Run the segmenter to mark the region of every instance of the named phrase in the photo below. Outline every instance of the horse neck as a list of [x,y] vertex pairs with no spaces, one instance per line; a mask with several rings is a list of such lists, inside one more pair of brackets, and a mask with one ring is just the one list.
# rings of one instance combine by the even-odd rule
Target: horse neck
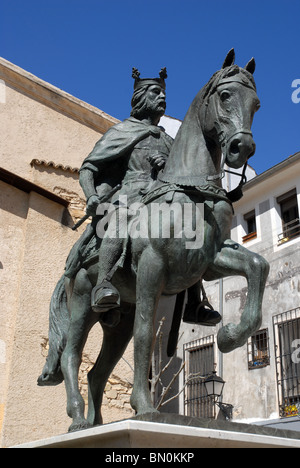
[[162,181],[174,183],[181,185],[192,186],[200,186],[207,183],[207,177],[215,176],[220,173],[221,153],[219,149],[214,145],[209,143],[203,133],[202,127],[197,115],[199,115],[199,109],[196,108],[197,102],[197,97],[189,109],[176,137],[173,144],[162,175],[160,178]]

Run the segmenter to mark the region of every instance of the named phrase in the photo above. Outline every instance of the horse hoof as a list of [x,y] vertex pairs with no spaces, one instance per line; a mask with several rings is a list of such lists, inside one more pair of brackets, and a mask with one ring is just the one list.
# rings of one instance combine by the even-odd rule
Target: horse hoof
[[82,430],[92,428],[93,426],[85,420],[77,422],[75,420],[70,426],[68,430],[68,432],[73,432]]
[[136,416],[140,416],[148,414],[160,414],[160,412],[154,408],[153,407],[149,408],[145,408],[147,407],[144,408],[140,411],[136,412]]
[[228,353],[232,351],[238,347],[240,345],[237,343],[236,334],[237,336],[236,330],[237,326],[231,323],[226,325],[219,330],[217,338],[218,346],[219,350],[223,353]]
[[136,416],[140,416],[142,415],[151,413],[152,414],[159,414],[159,411],[155,408],[150,400],[150,399],[139,396],[139,398],[135,398],[133,393],[130,400],[131,407],[135,410]]

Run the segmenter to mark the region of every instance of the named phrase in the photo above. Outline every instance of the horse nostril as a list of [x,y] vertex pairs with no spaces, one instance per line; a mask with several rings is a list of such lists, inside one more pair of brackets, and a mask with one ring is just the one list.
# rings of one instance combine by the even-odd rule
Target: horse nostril
[[234,155],[236,155],[240,153],[240,145],[241,141],[238,139],[234,139],[236,140],[233,140],[230,146],[230,153]]

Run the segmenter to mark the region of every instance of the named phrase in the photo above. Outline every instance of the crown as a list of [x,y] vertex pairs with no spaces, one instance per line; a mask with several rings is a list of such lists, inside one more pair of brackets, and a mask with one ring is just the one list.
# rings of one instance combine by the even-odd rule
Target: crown
[[135,81],[134,86],[134,90],[136,90],[140,88],[145,86],[159,84],[164,90],[166,87],[165,80],[167,77],[167,72],[166,67],[165,67],[160,70],[159,74],[159,78],[147,78],[141,79],[140,77],[140,73],[137,68],[133,68],[132,71],[132,77]]

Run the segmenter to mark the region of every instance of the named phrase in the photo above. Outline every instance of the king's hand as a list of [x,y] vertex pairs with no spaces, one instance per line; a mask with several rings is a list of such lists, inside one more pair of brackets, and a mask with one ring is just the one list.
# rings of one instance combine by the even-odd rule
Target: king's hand
[[90,216],[95,216],[98,207],[101,202],[101,199],[97,194],[90,196],[87,202],[86,209],[86,213]]

